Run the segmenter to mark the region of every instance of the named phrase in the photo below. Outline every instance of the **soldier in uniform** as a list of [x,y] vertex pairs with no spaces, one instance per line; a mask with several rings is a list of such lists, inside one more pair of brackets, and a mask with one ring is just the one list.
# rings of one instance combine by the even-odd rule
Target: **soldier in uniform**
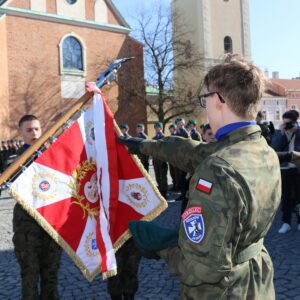
[[[171,190],[171,191],[175,192],[178,191],[178,185],[176,179],[177,181],[176,174],[176,167],[172,166],[174,165],[169,164],[170,175],[171,175],[173,186]],[[168,130],[169,128],[170,136],[176,136],[176,124],[174,123],[170,125],[169,124]]]
[[203,129],[203,140],[206,142],[215,142],[216,140],[215,141],[215,136],[211,128],[210,124],[206,124]]
[[120,128],[122,133],[125,138],[130,137],[129,132],[129,128],[128,124],[124,124],[126,123],[122,124],[121,123]]
[[[61,253],[61,249],[54,241],[34,219],[17,203],[14,208],[13,215],[13,229],[14,233],[13,237],[14,249],[21,270],[22,290],[22,300],[35,300],[37,299],[50,300],[59,299],[57,288],[57,277],[59,268]],[[25,143],[20,150],[20,154],[33,144],[41,135],[41,128],[39,120],[33,115],[24,115],[19,122],[19,132]],[[40,289],[37,287],[40,281]]]
[[[0,174],[3,172],[4,168],[4,161],[3,157],[4,151],[2,144],[2,141],[0,144]],[[1,194],[1,189],[0,192]]]
[[195,120],[189,120],[188,125],[187,125],[189,129],[189,133],[192,139],[198,141],[202,141],[201,134],[197,131],[196,124],[197,124]]
[[[281,190],[280,168],[277,155],[262,136],[260,127],[255,123],[255,117],[264,89],[264,77],[259,68],[250,62],[236,55],[228,54],[223,62],[210,69],[204,80],[205,93],[199,97],[201,106],[205,107],[211,127],[216,134],[217,142],[205,145],[191,140],[169,138],[154,142],[135,140],[123,141],[132,153],[138,151],[175,164],[180,168],[193,174],[189,188],[189,199],[187,208],[181,217],[178,246],[170,247],[156,251],[159,256],[167,261],[171,273],[179,277],[182,285],[180,299],[275,299],[273,280],[273,268],[271,258],[263,245],[263,241],[273,221],[280,202]],[[210,154],[202,150],[209,146]]]
[[112,300],[134,300],[134,296],[138,289],[138,272],[139,264],[141,257],[140,253],[136,247],[132,239],[130,239],[116,252],[116,257],[118,272],[116,276],[111,277],[107,279],[107,284],[108,292]]
[[[176,180],[178,184],[178,187],[181,193],[180,196],[175,200],[180,200],[184,201],[182,207],[184,207],[186,202],[187,202],[187,195],[186,195],[188,188],[188,184],[187,173],[183,171],[178,168],[176,168]],[[185,127],[185,122],[184,118],[177,118],[176,120],[176,124],[177,128],[176,135],[185,138],[189,138],[190,136],[188,132]]]
[[[140,123],[136,125],[136,131],[137,135],[136,136],[143,139],[147,139],[147,136],[144,131],[145,127],[144,124]],[[138,156],[146,171],[149,172],[149,156],[141,154]]]
[[8,144],[6,140],[2,140],[1,143],[1,148],[2,148],[1,153],[2,169],[2,173],[5,170],[6,162],[9,155],[9,151]]
[[[154,156],[153,160],[153,164],[155,175],[156,180],[158,185],[158,188],[162,196],[165,198],[167,197],[167,188],[168,190],[167,176],[168,166],[166,162],[158,159],[157,160]],[[156,122],[154,126],[156,133],[156,134],[153,138],[153,140],[157,140],[156,141],[161,139],[165,136],[163,132],[162,131],[162,123],[160,122]]]

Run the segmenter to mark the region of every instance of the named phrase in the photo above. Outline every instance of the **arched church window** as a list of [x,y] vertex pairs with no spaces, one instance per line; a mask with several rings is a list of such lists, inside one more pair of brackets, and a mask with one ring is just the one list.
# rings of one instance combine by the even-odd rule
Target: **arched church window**
[[232,53],[233,51],[232,40],[230,36],[226,36],[224,39],[224,52],[227,53]]
[[77,71],[83,71],[83,54],[82,47],[80,43],[75,37],[71,36],[68,36],[63,42],[62,52],[63,60],[63,68],[64,70]]

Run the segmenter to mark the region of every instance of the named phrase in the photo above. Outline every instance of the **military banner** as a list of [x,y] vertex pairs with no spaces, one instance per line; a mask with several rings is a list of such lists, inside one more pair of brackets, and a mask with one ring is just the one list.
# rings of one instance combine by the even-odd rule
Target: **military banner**
[[124,146],[116,142],[118,128],[114,124],[113,116],[107,105],[103,95],[95,94],[92,107],[86,111],[44,152],[31,164],[26,168],[10,187],[10,193],[23,207],[49,234],[68,254],[83,273],[86,278],[91,281],[100,271],[103,278],[116,275],[117,269],[114,252],[121,247],[130,236],[128,230],[128,221],[135,220],[150,220],[159,215],[167,206],[166,202],[161,196],[149,176],[136,157],[130,155]]

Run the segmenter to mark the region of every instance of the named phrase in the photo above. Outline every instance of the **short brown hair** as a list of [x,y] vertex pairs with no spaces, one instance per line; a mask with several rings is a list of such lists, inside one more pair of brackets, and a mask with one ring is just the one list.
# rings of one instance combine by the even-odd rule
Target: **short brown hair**
[[36,120],[40,121],[39,120],[35,115],[25,115],[19,120],[18,125],[20,128],[24,122]]
[[211,68],[204,79],[205,86],[212,92],[218,92],[224,99],[231,111],[235,113],[237,116],[245,118],[255,118],[258,107],[259,101],[261,99],[264,89],[264,85],[266,80],[263,74],[258,67],[251,62],[235,54],[227,54],[225,57],[223,62]]

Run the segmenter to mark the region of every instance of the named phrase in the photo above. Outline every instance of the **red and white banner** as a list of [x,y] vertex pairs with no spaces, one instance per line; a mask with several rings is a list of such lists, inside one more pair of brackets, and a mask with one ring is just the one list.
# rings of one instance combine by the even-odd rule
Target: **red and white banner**
[[167,207],[167,203],[161,196],[137,158],[130,155],[124,146],[116,142],[117,133],[114,124],[113,116],[106,103],[103,95],[95,94],[92,107],[82,114],[80,118],[76,121],[11,184],[10,193],[26,210],[52,237],[69,255],[81,270],[87,279],[91,280],[101,271],[103,278],[115,275],[117,271],[116,261],[114,252],[121,247],[130,236],[128,230],[128,222],[132,220],[151,220],[157,216]]

